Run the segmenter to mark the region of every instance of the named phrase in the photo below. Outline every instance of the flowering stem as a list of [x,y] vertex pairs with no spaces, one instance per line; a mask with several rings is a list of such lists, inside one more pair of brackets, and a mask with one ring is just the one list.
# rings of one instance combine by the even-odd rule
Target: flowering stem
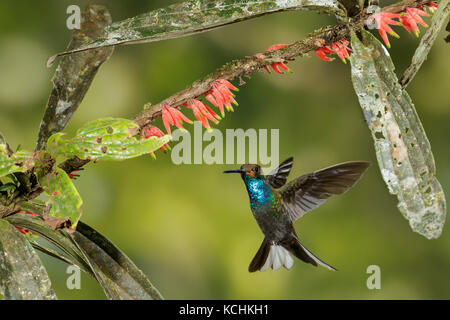
[[[248,56],[241,59],[232,61],[201,79],[196,81],[187,88],[178,92],[157,104],[150,107],[138,114],[134,119],[138,124],[142,128],[162,115],[161,110],[164,105],[168,105],[172,107],[178,107],[185,103],[190,99],[195,99],[210,90],[212,82],[218,79],[224,79],[230,81],[236,78],[247,76],[256,71],[275,62],[282,62],[305,54],[321,47],[346,38],[349,38],[351,30],[359,31],[363,27],[368,15],[363,12],[356,20],[352,20],[346,24],[340,24],[333,26],[324,27],[315,31],[306,39],[297,41],[287,47],[267,53],[263,59],[253,56]],[[382,8],[382,11],[397,13],[401,12],[407,7],[415,7],[429,2],[429,0],[404,0],[398,3]]]

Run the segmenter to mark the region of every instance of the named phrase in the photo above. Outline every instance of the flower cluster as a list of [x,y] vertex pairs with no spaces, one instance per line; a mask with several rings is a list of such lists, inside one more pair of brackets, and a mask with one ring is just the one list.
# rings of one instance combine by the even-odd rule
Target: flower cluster
[[212,89],[205,93],[205,98],[214,106],[219,108],[222,117],[225,115],[224,110],[224,105],[227,111],[234,111],[233,107],[232,107],[231,103],[238,105],[237,101],[234,99],[235,95],[230,90],[239,91],[238,89],[229,82],[223,79],[219,79],[214,81],[212,85]]
[[[215,113],[207,104],[198,99],[191,99],[178,107],[173,107],[167,104],[163,105],[161,110],[163,123],[166,130],[167,134],[171,135],[171,126],[174,126],[184,131],[183,122],[191,124],[194,123],[180,111],[181,107],[185,107],[191,109],[195,118],[208,130],[212,130],[209,121],[217,124],[225,114],[225,109],[228,111],[234,111],[232,105],[233,104],[238,105],[237,101],[234,99],[235,95],[231,91],[238,91],[238,89],[228,81],[224,79],[217,79],[211,83],[211,89],[204,94],[204,98],[220,110],[221,116]],[[158,128],[154,126],[148,126],[142,130],[142,137],[146,139],[153,136],[158,137],[164,136],[164,133]],[[160,150],[170,150],[169,144],[165,144]],[[155,158],[153,151],[151,155]]]
[[[142,137],[145,139],[152,137],[160,137],[164,136],[164,134],[160,129],[155,126],[150,125],[142,130]],[[162,151],[170,150],[171,149],[169,145],[168,144],[164,144],[160,149]],[[153,158],[156,159],[154,152],[152,152],[150,153]]]
[[333,54],[337,54],[338,57],[345,63],[346,63],[346,59],[350,59],[350,53],[353,51],[348,47],[349,43],[346,39],[345,39],[338,41],[334,42],[329,46],[323,46],[315,50],[316,55],[321,59],[325,61],[331,61],[335,58],[331,58],[327,55]]
[[397,13],[381,12],[373,15],[373,17],[376,23],[376,26],[380,34],[380,35],[388,48],[390,48],[389,38],[388,40],[387,33],[388,33],[392,36],[399,38],[399,35],[393,31],[390,25],[397,25],[402,26],[401,22],[392,19],[401,18],[401,14]]
[[[235,95],[230,90],[238,91],[238,89],[225,79],[217,79],[211,83],[211,89],[204,94],[206,100],[207,100],[214,106],[219,108],[222,117],[225,115],[224,108],[225,107],[227,111],[234,111],[231,105],[231,103],[238,105],[237,101],[234,99]],[[204,127],[208,129],[210,128],[208,119],[216,123],[221,119],[212,109],[198,99],[192,99],[182,105],[189,108],[193,111],[195,117],[201,122]],[[165,104],[162,109],[162,116],[164,125],[168,134],[171,134],[170,126],[175,126],[180,129],[184,129],[182,125],[183,121],[192,124],[192,121],[185,116],[179,109]]]
[[[285,70],[287,72],[293,72],[286,66],[285,62],[275,62],[277,63],[273,63],[270,65],[273,70],[278,73],[280,74],[284,73],[279,69],[281,68]],[[268,53],[272,51],[275,51],[285,47],[289,45],[287,44],[276,44],[278,45],[273,45],[268,48],[265,52]],[[264,59],[267,57],[263,54],[259,53],[254,55],[260,59]],[[268,73],[270,73],[270,69],[268,65],[264,67]],[[289,59],[286,60],[289,61]]]
[[406,8],[403,12],[399,13],[395,13],[383,12],[375,13],[372,17],[376,23],[376,27],[378,30],[384,42],[389,49],[390,47],[390,43],[387,34],[399,38],[398,34],[394,32],[390,26],[391,25],[403,26],[408,32],[413,32],[418,38],[420,31],[418,25],[419,24],[425,27],[429,27],[421,17],[429,16],[426,10],[428,9],[432,14],[438,6],[435,2],[428,2],[425,6],[420,6],[413,8]]
[[208,120],[208,119],[216,124],[218,123],[218,119],[221,119],[213,110],[199,100],[197,99],[192,99],[183,105],[191,109],[192,109],[194,115],[198,121],[200,121],[203,126],[209,131],[211,130]]
[[192,121],[188,118],[180,111],[176,108],[172,107],[168,105],[164,105],[162,108],[162,115],[163,123],[168,134],[170,135],[171,133],[171,126],[175,125],[178,129],[185,130],[182,124],[185,122],[192,124]]
[[[399,38],[399,35],[389,26],[393,25],[402,26],[409,32],[412,31],[417,37],[419,34],[419,29],[417,23],[427,28],[428,26],[421,17],[430,15],[426,11],[427,8],[432,14],[438,6],[435,2],[430,2],[425,5],[426,9],[422,6],[419,6],[415,8],[406,8],[402,13],[379,12],[371,16],[383,40],[389,49],[390,47],[389,38],[388,40],[387,34]],[[325,61],[331,61],[335,59],[328,57],[332,54],[336,54],[345,64],[347,58],[348,60],[352,51],[348,46],[349,42],[345,39],[342,40],[337,41],[328,46],[323,46],[315,50],[316,55],[321,59]]]
[[404,13],[399,19],[402,24],[407,31],[409,32],[412,30],[414,34],[418,37],[420,32],[419,27],[416,25],[419,24],[425,27],[429,27],[421,17],[422,16],[428,16],[428,13],[422,9],[416,8],[407,8]]

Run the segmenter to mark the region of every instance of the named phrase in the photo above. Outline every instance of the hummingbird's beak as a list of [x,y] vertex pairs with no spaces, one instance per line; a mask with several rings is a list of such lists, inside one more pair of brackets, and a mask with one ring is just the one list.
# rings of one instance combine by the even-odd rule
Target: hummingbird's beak
[[225,173],[244,173],[246,172],[242,169],[237,169],[239,170],[229,170],[222,172]]

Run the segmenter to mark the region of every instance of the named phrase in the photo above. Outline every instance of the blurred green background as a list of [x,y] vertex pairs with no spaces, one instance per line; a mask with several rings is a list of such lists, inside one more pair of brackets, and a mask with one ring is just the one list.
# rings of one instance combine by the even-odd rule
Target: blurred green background
[[[222,171],[239,165],[173,165],[169,154],[158,153],[156,162],[147,156],[123,162],[104,162],[88,165],[75,183],[84,200],[84,221],[103,233],[128,254],[167,298],[172,299],[419,299],[450,299],[450,281],[447,276],[450,265],[450,231],[447,225],[439,240],[428,240],[413,232],[396,207],[396,198],[389,194],[378,170],[372,142],[350,80],[350,67],[338,61],[325,62],[310,54],[288,64],[295,73],[286,75],[254,73],[237,95],[240,106],[221,121],[217,128],[280,128],[280,161],[292,155],[295,161],[291,177],[347,160],[369,160],[373,165],[355,188],[342,196],[330,199],[327,203],[294,224],[304,245],[340,271],[332,272],[297,261],[293,269],[250,274],[246,268],[264,239],[251,214],[244,185],[238,176],[222,175]],[[333,18],[309,12],[292,12],[271,15],[185,38],[147,44],[117,47],[110,60],[102,66],[78,111],[66,129],[70,135],[88,120],[109,116],[133,118],[147,101],[156,103],[231,60],[263,51],[272,44],[294,42],[324,24],[334,24]],[[87,1],[16,1],[0,1],[0,129],[13,147],[34,148],[41,117],[51,88],[51,80],[55,67],[47,69],[44,64],[49,56],[64,49],[72,36],[65,26],[67,5],[73,4],[86,5]],[[437,167],[437,176],[450,199],[450,89],[450,69],[449,46],[444,43],[442,33],[421,70],[408,88],[432,145]],[[41,255],[60,299],[105,299],[102,290],[89,276],[82,274],[81,290],[67,290],[66,264]],[[115,21],[171,4],[176,1],[95,1],[108,7]],[[399,29],[401,40],[392,39],[390,53],[400,76],[409,63],[419,40]],[[368,290],[366,268],[373,264],[381,267],[381,290]]]

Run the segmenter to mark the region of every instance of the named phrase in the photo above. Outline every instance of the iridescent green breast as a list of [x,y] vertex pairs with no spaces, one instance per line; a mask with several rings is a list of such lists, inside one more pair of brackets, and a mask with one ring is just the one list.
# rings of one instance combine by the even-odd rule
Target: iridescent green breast
[[282,195],[275,190],[267,183],[262,179],[244,177],[244,181],[246,185],[250,201],[251,210],[260,228],[268,240],[273,241],[278,241],[284,238],[285,234],[291,231],[292,225],[287,214],[282,204],[283,202]]

